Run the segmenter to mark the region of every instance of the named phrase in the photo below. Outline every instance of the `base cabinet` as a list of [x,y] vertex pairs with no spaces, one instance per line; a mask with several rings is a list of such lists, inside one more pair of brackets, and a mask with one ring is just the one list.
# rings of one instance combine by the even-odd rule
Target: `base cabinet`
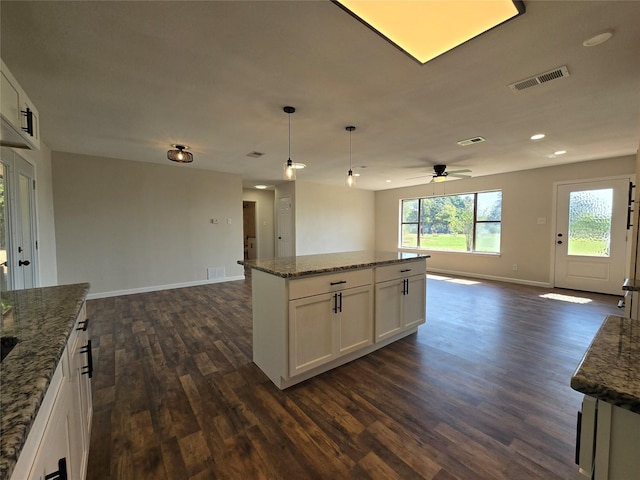
[[376,342],[383,340],[405,330],[415,327],[426,322],[426,271],[424,262],[413,262],[406,265],[381,267],[376,269],[375,304],[375,332]]
[[57,479],[80,480],[85,478],[88,459],[92,409],[90,377],[92,370],[91,346],[88,339],[86,309],[83,305],[36,417],[12,474],[11,480],[40,480]]
[[640,478],[640,414],[632,412],[604,401],[585,395],[583,402],[578,424],[578,439],[576,455],[576,460],[579,465],[579,478],[595,480],[627,480]]

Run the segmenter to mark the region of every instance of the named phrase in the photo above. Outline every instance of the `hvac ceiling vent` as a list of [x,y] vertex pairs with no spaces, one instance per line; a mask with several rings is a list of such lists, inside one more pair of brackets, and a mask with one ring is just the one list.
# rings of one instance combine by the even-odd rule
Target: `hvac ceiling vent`
[[567,66],[562,66],[550,71],[539,74],[535,76],[507,85],[514,91],[518,91],[533,87],[550,81],[569,76],[569,72]]
[[466,146],[486,141],[483,137],[478,136],[468,139],[463,140],[456,142],[461,146]]
[[258,158],[264,155],[264,153],[256,151],[255,151],[248,153],[246,156],[253,158]]

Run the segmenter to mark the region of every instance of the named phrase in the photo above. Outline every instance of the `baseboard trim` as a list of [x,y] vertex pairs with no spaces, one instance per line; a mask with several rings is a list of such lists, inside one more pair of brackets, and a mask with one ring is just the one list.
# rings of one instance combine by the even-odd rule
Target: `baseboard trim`
[[225,277],[216,279],[188,282],[173,284],[144,287],[106,292],[90,293],[86,296],[88,300],[95,299],[143,293],[180,288],[190,287],[218,283],[241,280],[245,279],[245,275],[239,275],[241,276]]
[[466,272],[454,271],[450,270],[433,268],[427,267],[427,274],[432,273],[436,273],[446,275],[474,278],[496,281],[503,282],[534,286],[545,288],[551,288],[554,286],[549,282],[543,282],[520,279],[490,275]]

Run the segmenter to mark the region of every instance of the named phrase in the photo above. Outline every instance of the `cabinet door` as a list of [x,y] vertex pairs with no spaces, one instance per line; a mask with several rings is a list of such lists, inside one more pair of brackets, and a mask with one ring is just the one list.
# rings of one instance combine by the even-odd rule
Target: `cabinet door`
[[61,385],[55,386],[58,390],[54,405],[49,418],[29,476],[29,480],[44,480],[46,475],[51,474],[59,470],[59,460],[64,458],[68,465],[70,456],[69,435],[69,404],[70,400],[69,396],[70,390],[67,385],[68,379],[63,378]]
[[340,292],[341,296],[341,310],[338,315],[339,331],[339,354],[345,354],[369,345],[373,344],[373,329],[372,286],[367,286],[350,289]]
[[289,376],[294,376],[318,366],[334,358],[335,333],[334,320],[334,294],[328,293],[291,301],[289,303]]
[[70,478],[84,478],[86,471],[90,438],[89,433],[91,414],[90,408],[91,404],[90,382],[87,372],[88,355],[86,351],[88,343],[88,336],[86,332],[80,330],[70,361],[71,365],[70,370],[70,422],[69,441],[72,454],[71,460],[68,464]]
[[403,306],[402,306],[403,328],[409,328],[414,327],[425,322],[426,310],[426,279],[425,275],[419,275],[408,278],[408,284],[405,290],[406,294],[402,295]]
[[402,288],[403,280],[393,280],[376,284],[375,295],[375,338],[376,342],[380,341],[397,333],[403,328],[403,324],[401,316],[401,308]]

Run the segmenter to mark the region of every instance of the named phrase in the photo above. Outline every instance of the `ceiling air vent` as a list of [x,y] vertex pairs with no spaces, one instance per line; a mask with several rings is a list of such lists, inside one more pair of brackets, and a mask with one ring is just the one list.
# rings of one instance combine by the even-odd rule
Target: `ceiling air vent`
[[264,155],[264,153],[255,151],[248,153],[246,156],[254,158],[258,158]]
[[461,146],[466,146],[486,141],[483,137],[478,136],[468,139],[456,142]]
[[568,68],[566,66],[562,66],[550,71],[539,74],[535,76],[507,85],[514,91],[520,91],[532,87],[557,79],[569,76]]

